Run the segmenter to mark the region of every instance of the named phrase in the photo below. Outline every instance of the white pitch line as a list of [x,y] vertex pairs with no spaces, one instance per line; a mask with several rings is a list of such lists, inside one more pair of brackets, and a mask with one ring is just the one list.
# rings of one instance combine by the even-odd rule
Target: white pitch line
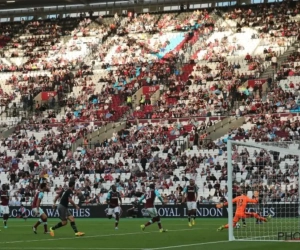
[[[76,237],[58,238],[44,239],[34,240],[30,240],[14,241],[4,242],[0,242],[1,245],[6,244],[22,243],[39,242],[50,241],[69,240],[79,239],[90,238],[98,238],[116,236],[120,236],[135,235],[142,234],[161,233],[158,231],[154,231],[150,232],[137,232],[118,234],[114,234],[100,235],[96,235],[80,237]],[[198,228],[196,229],[187,229],[173,230],[169,230],[169,232],[178,232],[184,231],[203,230],[207,230],[202,228]],[[22,249],[24,249],[23,247]]]
[[[73,248],[75,247],[69,248],[56,248],[54,249],[61,250],[83,250],[81,249],[90,250],[160,250],[164,249],[183,248],[195,246],[209,245],[221,243],[227,243],[230,241],[217,241],[215,242],[207,242],[191,244],[181,245],[171,246],[155,248]],[[53,250],[53,248],[48,248],[40,247],[38,248],[32,247],[30,248],[23,248],[21,249],[28,250]],[[12,248],[11,249],[10,247],[5,249],[9,250],[18,250],[21,248]]]
[[[10,224],[9,228],[8,227],[8,231],[10,229],[17,228],[22,228],[22,227],[26,228],[26,227],[31,229],[32,227],[32,225],[18,225]],[[188,224],[186,223],[182,223],[180,224],[171,224],[167,226],[183,226]],[[216,226],[220,224],[201,224],[199,223],[200,226],[213,226],[211,225]]]
[[216,241],[214,242],[205,242],[192,244],[178,245],[164,247],[152,248],[145,248],[141,250],[159,250],[166,249],[183,248],[195,246],[209,245],[223,243],[227,243],[230,241]]
[[[32,247],[30,248],[22,248],[22,250],[51,250],[55,249],[60,250],[92,250],[142,250],[142,248],[73,248],[75,247],[69,248],[51,248],[45,248],[41,247],[35,248],[36,247]],[[4,249],[11,250],[20,250],[20,248],[6,248]]]

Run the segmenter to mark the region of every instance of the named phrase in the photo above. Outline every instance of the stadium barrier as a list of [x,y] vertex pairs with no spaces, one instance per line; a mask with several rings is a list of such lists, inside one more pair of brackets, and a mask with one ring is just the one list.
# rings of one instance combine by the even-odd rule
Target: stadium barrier
[[[269,215],[273,217],[286,217],[288,214],[290,217],[294,217],[298,216],[298,203],[275,203],[269,204],[261,205],[259,210],[256,205],[247,209],[247,212],[254,211],[258,212],[265,217]],[[70,208],[70,212],[77,218],[105,218],[107,210],[107,205],[87,205],[85,206],[81,206],[80,210]],[[197,218],[228,218],[228,214],[226,208],[217,209],[214,204],[197,204]],[[182,218],[187,216],[187,210],[185,204],[181,204],[177,205],[168,205],[164,206],[158,205],[156,206],[158,213],[161,217],[178,218]],[[49,218],[58,218],[58,211],[50,206],[44,206],[42,208]],[[138,210],[138,217],[148,217],[149,215],[146,209],[141,205]],[[10,207],[11,217],[17,217],[20,207]],[[130,205],[122,205],[122,217],[126,217],[127,213],[126,211],[133,207]],[[34,217],[32,211],[30,207],[26,207],[26,215],[30,217]]]

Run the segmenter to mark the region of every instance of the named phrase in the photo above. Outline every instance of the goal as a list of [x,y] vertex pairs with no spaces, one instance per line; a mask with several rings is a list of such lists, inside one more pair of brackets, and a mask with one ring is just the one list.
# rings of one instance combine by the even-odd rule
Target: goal
[[[227,182],[228,188],[227,198],[228,204],[228,227],[229,241],[237,240],[254,241],[300,241],[299,198],[300,192],[298,192],[299,182],[299,158],[300,152],[298,143],[284,141],[263,143],[227,140],[227,168],[228,178]],[[247,204],[246,213],[257,213],[261,217],[268,218],[267,223],[254,218],[245,218],[245,226],[242,220],[239,221],[239,225],[234,228],[233,219],[236,205],[231,202],[239,194],[241,190],[246,190],[247,196],[250,198],[258,197],[259,203]]]

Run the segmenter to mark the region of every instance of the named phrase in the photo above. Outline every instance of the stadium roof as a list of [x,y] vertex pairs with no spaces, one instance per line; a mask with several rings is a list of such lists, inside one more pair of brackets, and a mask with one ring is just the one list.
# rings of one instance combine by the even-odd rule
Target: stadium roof
[[0,0],[0,8],[3,9],[3,8],[8,9],[29,8],[39,7],[50,6],[74,5],[83,5],[96,3],[103,2],[108,2],[112,1],[113,3],[113,0],[107,0],[109,1],[103,0]]

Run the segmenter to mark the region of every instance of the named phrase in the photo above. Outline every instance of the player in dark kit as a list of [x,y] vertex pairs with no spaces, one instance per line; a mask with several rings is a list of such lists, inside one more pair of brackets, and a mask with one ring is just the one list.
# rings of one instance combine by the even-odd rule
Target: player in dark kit
[[161,232],[165,232],[168,230],[163,229],[160,221],[160,216],[159,216],[154,204],[156,197],[160,200],[163,205],[164,205],[164,203],[159,193],[155,188],[154,184],[150,184],[149,188],[151,189],[145,193],[140,199],[138,203],[140,204],[145,198],[145,201],[146,199],[145,208],[151,217],[151,220],[145,224],[143,225],[141,225],[141,229],[144,231],[146,227],[156,222],[158,223],[159,231]]
[[27,212],[27,210],[21,202],[21,205],[17,212],[17,218],[21,218],[25,220],[26,221],[28,217]]
[[57,208],[58,214],[59,212],[59,218],[62,220],[58,224],[53,227],[50,228],[50,234],[53,238],[55,236],[54,231],[63,226],[67,225],[68,219],[70,222],[71,226],[75,233],[75,236],[83,236],[86,234],[82,232],[78,232],[77,228],[75,224],[75,220],[74,218],[69,211],[68,208],[69,203],[70,203],[78,210],[80,209],[79,208],[74,202],[72,199],[73,192],[75,184],[75,182],[70,180],[69,185],[69,189],[65,190],[63,190],[60,194],[55,197],[53,207],[57,206],[56,205],[56,201],[60,198],[60,203]]
[[[190,181],[189,185],[185,187],[183,191],[184,193],[183,202],[187,201],[188,217],[188,225],[191,227],[195,225],[196,213],[197,206],[196,203],[198,195],[198,188],[193,179],[190,179]],[[191,220],[192,217],[192,222]]]
[[116,189],[116,186],[112,184],[111,189],[113,189],[108,192],[106,200],[107,200],[107,204],[109,205],[107,214],[109,219],[113,218],[113,214],[115,218],[115,230],[118,230],[118,226],[120,217],[120,210],[119,201],[121,206],[122,204],[122,200],[120,194]]
[[3,222],[5,230],[6,229],[8,228],[7,225],[7,221],[9,217],[9,198],[9,194],[8,189],[9,191],[9,186],[7,184],[3,184],[2,186],[2,190],[0,191],[1,199],[0,213],[1,213],[3,217]]

